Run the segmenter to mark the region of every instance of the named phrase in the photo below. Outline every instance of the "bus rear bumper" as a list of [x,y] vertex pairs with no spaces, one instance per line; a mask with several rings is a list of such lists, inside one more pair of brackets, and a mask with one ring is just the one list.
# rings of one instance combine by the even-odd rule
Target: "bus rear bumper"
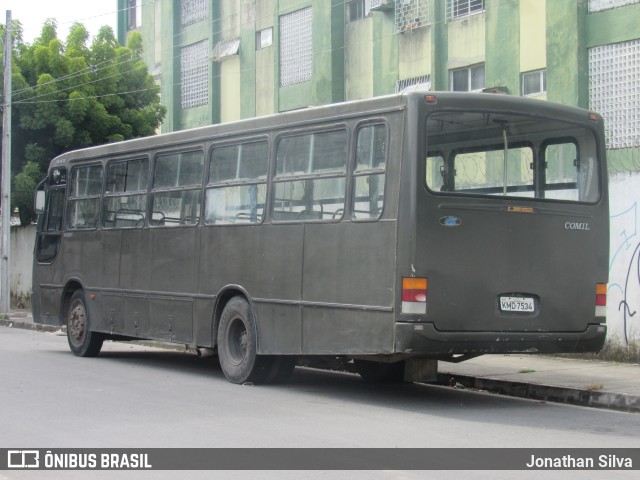
[[424,323],[419,324],[396,322],[395,349],[396,353],[436,355],[510,353],[553,353],[596,352],[600,351],[604,343],[606,335],[606,324],[589,324],[583,332],[444,332],[436,330],[432,324]]

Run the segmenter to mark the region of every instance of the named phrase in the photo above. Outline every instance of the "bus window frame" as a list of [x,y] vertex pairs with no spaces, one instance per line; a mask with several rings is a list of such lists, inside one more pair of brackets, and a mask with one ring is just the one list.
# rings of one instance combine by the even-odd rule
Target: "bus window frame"
[[[244,137],[236,137],[213,142],[205,152],[205,158],[202,199],[201,222],[204,226],[211,227],[235,227],[258,226],[264,224],[269,213],[272,168],[275,165],[273,148],[273,144],[269,135],[253,136]],[[253,185],[265,185],[266,191],[264,209],[260,222],[219,223],[207,221],[207,191],[219,188],[243,186],[250,186]],[[261,142],[266,142],[268,155],[267,160],[267,167],[264,179],[260,178],[244,179],[241,180],[237,179],[211,183],[211,165],[213,152],[216,148],[227,147],[236,147],[242,145]]]
[[[152,180],[151,173],[152,162],[149,153],[108,159],[105,163],[104,168],[104,176],[103,181],[102,200],[100,226],[102,230],[139,230],[148,225],[149,205],[148,196],[149,196],[151,180]],[[145,160],[147,163],[147,185],[145,190],[140,190],[129,192],[106,193],[108,172],[109,166],[113,164],[132,162],[137,160]],[[128,196],[138,196],[145,195],[145,207],[144,212],[145,216],[141,225],[125,226],[105,226],[106,219],[105,217],[106,211],[104,207],[104,203],[107,199]]]
[[[84,163],[80,162],[75,162],[69,166],[69,170],[67,186],[67,193],[65,201],[65,209],[64,230],[74,232],[85,232],[98,230],[101,226],[105,181],[106,176],[105,172],[106,170],[105,166],[102,162],[97,161]],[[81,168],[86,168],[93,167],[98,166],[102,167],[100,192],[96,195],[81,197],[71,196],[72,180],[74,171]],[[86,228],[70,228],[67,216],[69,212],[70,203],[74,201],[86,199],[95,199],[96,197],[99,201],[96,224],[94,227]]]
[[[389,158],[391,135],[389,123],[383,116],[376,118],[368,118],[357,122],[352,131],[350,141],[351,145],[349,154],[351,158],[349,160],[347,194],[349,198],[348,204],[350,220],[356,223],[370,223],[379,221],[384,214],[388,203],[387,192],[388,190]],[[374,217],[362,218],[355,217],[355,206],[356,202],[355,193],[355,179],[359,177],[373,176],[373,175],[383,174],[385,176],[384,189],[382,193],[383,203],[382,207],[378,215]],[[385,127],[384,167],[376,169],[372,168],[361,172],[357,172],[358,165],[357,160],[358,136],[361,129],[368,127],[375,127],[380,126]],[[343,214],[343,218],[347,217]]]
[[[204,205],[203,201],[204,193],[203,189],[206,184],[207,150],[206,146],[202,144],[192,145],[194,144],[182,145],[183,148],[177,147],[153,152],[153,161],[149,164],[150,171],[150,175],[148,188],[147,207],[145,223],[150,228],[166,228],[170,229],[181,228],[194,228],[201,224],[203,220],[204,210]],[[200,191],[199,208],[199,218],[197,222],[185,224],[181,223],[177,225],[154,224],[153,219],[153,200],[156,193],[186,192],[189,191]],[[193,152],[201,152],[203,156],[202,175],[201,174],[200,184],[195,184],[173,187],[160,187],[156,188],[155,182],[156,178],[155,174],[158,157],[174,155],[179,155]],[[137,228],[135,227],[123,227],[126,228]]]
[[[548,162],[546,156],[546,148],[552,145],[558,145],[570,143],[575,146],[576,154],[576,160],[580,166],[582,151],[580,147],[580,142],[575,137],[567,136],[547,139],[540,144],[539,149],[539,160],[541,165],[545,165],[544,175],[540,180],[540,185],[543,190],[544,197],[548,191],[554,191],[563,189],[561,188],[546,188],[552,185],[560,187],[571,185],[566,183],[558,184],[560,183],[550,184],[547,181],[547,172],[549,168]],[[597,199],[592,202],[568,200],[573,203],[592,204],[596,204],[600,201],[602,194],[601,175],[598,175],[598,192]],[[576,174],[575,190],[579,193],[579,187]],[[597,136],[594,135],[594,145],[597,153],[597,144],[596,140]],[[548,201],[567,201],[560,199],[545,199]]]
[[[350,165],[352,161],[351,157],[353,149],[353,129],[346,122],[341,122],[285,131],[277,132],[273,139],[272,154],[272,161],[270,179],[271,191],[268,192],[268,213],[270,222],[274,224],[301,224],[310,223],[315,224],[338,223],[347,218],[346,210],[350,204],[348,197],[350,193]],[[346,133],[346,154],[344,171],[320,174],[316,173],[307,173],[303,175],[284,175],[278,176],[278,147],[281,139],[307,135],[315,135],[340,131]],[[332,179],[344,178],[345,184],[342,208],[335,211],[342,210],[342,216],[326,219],[315,219],[311,218],[299,219],[276,219],[274,214],[275,200],[276,184],[297,181]]]
[[[538,142],[524,141],[524,143],[533,143],[534,161],[534,197],[504,196],[481,194],[461,194],[457,191],[446,189],[439,191],[433,189],[427,184],[426,169],[426,160],[430,153],[437,152],[441,153],[444,151],[438,146],[431,150],[427,130],[427,120],[430,115],[445,112],[441,110],[434,110],[423,117],[420,128],[424,135],[424,139],[421,143],[422,160],[420,160],[423,186],[427,192],[436,196],[442,196],[464,198],[495,199],[502,198],[512,200],[575,205],[588,205],[595,206],[602,202],[603,194],[603,171],[602,164],[604,160],[601,154],[602,148],[600,144],[598,131],[588,123],[575,122],[567,119],[560,119],[559,121],[582,132],[589,132],[593,145],[595,160],[595,173],[597,177],[598,196],[595,201],[581,201],[545,198],[542,194],[546,185],[546,179],[540,179],[540,164],[542,160],[542,149],[547,141],[559,139],[570,139],[580,147],[580,142],[573,136],[550,137]],[[525,115],[515,112],[495,112],[488,110],[479,110],[473,109],[456,109],[455,111],[476,113],[500,113],[525,116],[533,118],[541,122],[554,119],[532,115]],[[445,168],[451,171],[451,157],[456,149],[446,151],[447,156],[443,155]],[[582,157],[581,149],[577,148],[577,156]]]

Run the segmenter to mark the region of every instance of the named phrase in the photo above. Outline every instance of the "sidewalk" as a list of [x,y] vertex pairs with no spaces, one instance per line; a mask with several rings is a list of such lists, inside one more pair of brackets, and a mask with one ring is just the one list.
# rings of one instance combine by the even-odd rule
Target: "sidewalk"
[[[466,388],[482,390],[500,394],[537,400],[640,413],[640,365],[570,359],[539,355],[512,354],[510,355],[485,355],[458,364],[443,362],[439,362],[439,383],[457,388]],[[59,331],[60,327],[47,326],[34,323],[30,312],[24,311],[10,312],[8,319],[0,319],[0,327],[18,328],[52,332]]]

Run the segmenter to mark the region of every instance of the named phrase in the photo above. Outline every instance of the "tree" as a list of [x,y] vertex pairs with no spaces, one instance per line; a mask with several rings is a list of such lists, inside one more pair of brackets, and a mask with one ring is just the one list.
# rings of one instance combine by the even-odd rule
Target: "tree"
[[12,206],[20,209],[22,223],[33,221],[32,201],[34,186],[44,177],[50,160],[66,151],[154,134],[164,118],[167,109],[159,103],[159,90],[142,59],[142,38],[138,32],[131,32],[126,48],[118,43],[111,28],[103,26],[89,46],[89,32],[81,23],[74,23],[65,42],[58,39],[56,20],[48,19],[43,26],[40,36],[30,45],[23,43],[20,22],[14,22],[14,53],[12,83],[12,168],[15,175]]

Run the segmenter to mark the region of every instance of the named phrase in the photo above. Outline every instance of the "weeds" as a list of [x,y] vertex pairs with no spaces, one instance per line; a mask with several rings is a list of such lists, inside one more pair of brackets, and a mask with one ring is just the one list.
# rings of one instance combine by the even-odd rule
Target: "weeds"
[[629,363],[640,364],[640,341],[635,339],[630,340],[627,344],[624,340],[617,337],[611,337],[606,340],[602,350],[598,353],[584,353],[566,354],[558,355],[567,358],[575,358],[616,362],[623,363]]

